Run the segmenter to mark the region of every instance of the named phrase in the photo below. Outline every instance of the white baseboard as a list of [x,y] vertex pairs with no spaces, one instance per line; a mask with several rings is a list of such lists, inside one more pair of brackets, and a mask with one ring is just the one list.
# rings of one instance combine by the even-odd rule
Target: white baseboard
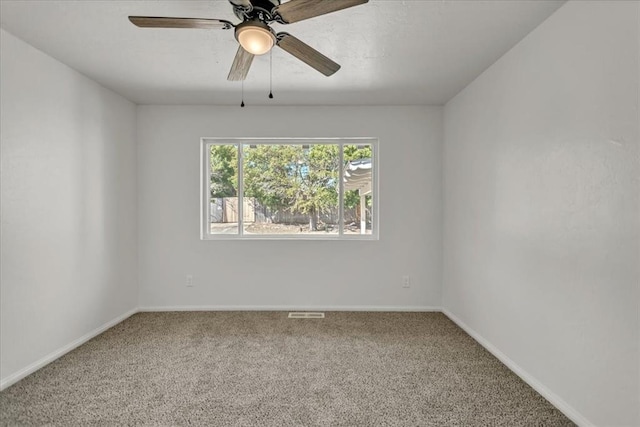
[[462,329],[524,381],[546,399],[572,421],[582,427],[592,427],[596,425],[592,423],[557,395],[550,390],[522,368],[492,344],[448,310],[443,307],[442,312]]
[[69,344],[51,353],[23,369],[0,380],[0,391],[5,389],[20,380],[52,362],[83,344],[93,338],[138,312],[138,309],[134,309],[110,321],[88,333]]
[[386,312],[442,312],[441,307],[421,306],[311,306],[289,305],[276,306],[268,305],[240,305],[236,306],[222,305],[220,306],[148,306],[139,308],[139,312],[157,312],[180,311],[333,311]]

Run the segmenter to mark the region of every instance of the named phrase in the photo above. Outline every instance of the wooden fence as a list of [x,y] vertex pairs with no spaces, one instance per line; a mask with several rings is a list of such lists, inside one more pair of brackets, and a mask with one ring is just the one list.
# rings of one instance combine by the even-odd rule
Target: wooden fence
[[[251,197],[245,197],[243,205],[243,223],[255,223],[306,224],[309,222],[309,215],[287,210],[272,211],[268,208],[257,203],[256,199]],[[211,199],[210,220],[211,223],[238,223],[238,197],[226,197],[226,198]],[[339,219],[339,213],[337,207],[319,215],[320,221],[329,224],[337,224]],[[345,208],[344,215],[346,223],[358,220],[358,213],[356,208]]]
[[[224,198],[212,199],[211,208],[211,223],[237,223],[239,218],[238,197],[228,197]],[[254,206],[256,202],[254,198],[245,197],[243,201],[243,223],[251,223],[255,222],[256,218]]]

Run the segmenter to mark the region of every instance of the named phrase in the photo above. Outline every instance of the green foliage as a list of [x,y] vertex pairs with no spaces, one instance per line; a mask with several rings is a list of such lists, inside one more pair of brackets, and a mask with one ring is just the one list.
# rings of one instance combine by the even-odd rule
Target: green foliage
[[306,152],[306,157],[305,161],[306,171],[301,182],[300,192],[297,196],[292,208],[304,214],[312,215],[324,212],[338,206],[338,171],[339,166],[338,147],[335,145],[313,145]]
[[237,196],[237,186],[238,176],[237,169],[238,165],[237,154],[237,146],[233,145],[212,145],[210,151],[210,163],[211,167],[210,184],[210,192],[212,198],[220,198]]
[[253,147],[244,147],[244,193],[246,197],[255,197],[260,204],[268,207],[274,211],[291,206],[300,190],[300,179],[304,154],[301,146],[287,145],[260,145]]
[[273,210],[286,209],[308,215],[315,216],[337,206],[338,162],[338,147],[334,145],[312,145],[309,149],[299,145],[259,145],[255,147],[246,147],[244,153],[244,174],[245,196],[255,197],[259,203]]
[[345,164],[349,161],[363,159],[370,159],[372,156],[371,146],[345,145],[344,148],[343,156]]

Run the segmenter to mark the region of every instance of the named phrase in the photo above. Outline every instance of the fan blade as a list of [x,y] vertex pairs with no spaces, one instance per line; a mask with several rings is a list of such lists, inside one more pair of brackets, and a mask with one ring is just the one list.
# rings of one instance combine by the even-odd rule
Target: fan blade
[[233,28],[233,24],[229,21],[216,19],[188,18],[162,17],[129,16],[129,20],[135,25],[139,27],[150,28],[182,28],[205,29],[228,29]]
[[295,37],[285,32],[282,32],[277,34],[277,45],[292,55],[299,59],[326,76],[330,76],[340,69],[340,65],[330,59]]
[[291,0],[276,7],[274,13],[280,16],[285,23],[292,23],[348,8],[366,3],[370,0]]
[[241,81],[246,79],[249,70],[253,60],[254,55],[248,52],[241,46],[239,46],[230,71],[228,78],[229,81]]

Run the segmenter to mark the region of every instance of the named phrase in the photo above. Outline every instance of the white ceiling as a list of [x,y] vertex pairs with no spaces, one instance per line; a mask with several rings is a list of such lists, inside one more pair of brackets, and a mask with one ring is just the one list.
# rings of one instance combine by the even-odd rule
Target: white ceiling
[[[269,100],[269,55],[256,57],[245,84],[245,102],[254,105],[351,105],[444,104],[563,4],[563,1],[528,1],[372,0],[367,4],[289,25],[274,24],[274,30],[290,32],[343,66],[333,77],[326,77],[278,48],[273,50],[273,81],[275,100]],[[241,83],[226,80],[237,46],[232,30],[142,29],[131,24],[126,16],[133,15],[218,18],[238,22],[227,0],[204,1],[132,0],[1,0],[0,5],[0,25],[6,30],[114,91],[139,104],[237,104],[240,100]]]

